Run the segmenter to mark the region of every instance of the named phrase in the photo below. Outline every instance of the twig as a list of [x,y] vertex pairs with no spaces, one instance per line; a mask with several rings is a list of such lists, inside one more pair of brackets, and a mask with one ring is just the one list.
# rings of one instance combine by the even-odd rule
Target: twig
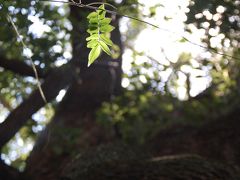
[[102,2],[93,2],[95,3],[86,4],[89,6],[96,5],[100,5],[98,4],[102,5],[103,4],[111,7],[116,10],[118,9],[114,6],[108,3]]
[[[37,81],[37,86],[39,90],[41,96],[45,103],[47,103],[46,97],[45,96],[41,87],[41,85],[37,71],[35,66],[31,57],[29,55],[29,57],[33,71],[34,71],[34,74]],[[18,30],[11,17],[11,15],[10,17],[7,13],[7,18],[9,22],[10,22],[14,29],[23,47],[23,49],[27,50],[28,49],[23,40]]]

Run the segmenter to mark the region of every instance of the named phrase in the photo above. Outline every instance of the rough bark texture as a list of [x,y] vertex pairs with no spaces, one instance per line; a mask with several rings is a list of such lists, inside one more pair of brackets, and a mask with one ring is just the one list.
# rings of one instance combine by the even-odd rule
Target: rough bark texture
[[[175,179],[187,180],[236,180],[240,179],[239,170],[233,167],[228,165],[214,162],[207,161],[207,160],[198,156],[182,155],[151,159],[146,159],[142,160],[138,159],[132,160],[127,157],[116,160],[109,161],[109,159],[105,161],[100,162],[98,157],[97,161],[96,158],[96,152],[93,157],[94,164],[85,163],[90,161],[86,161],[84,157],[80,158],[74,162],[67,168],[65,173],[61,179],[64,180],[96,180],[94,179],[103,180],[111,179],[122,180],[177,180]],[[129,149],[125,149],[125,151],[129,151]],[[116,152],[113,156],[117,156]]]
[[[133,146],[118,145],[114,144],[101,147],[92,152],[90,151],[80,156],[68,165],[62,176],[62,180],[93,179],[117,179],[121,180],[134,179],[145,179],[150,180],[155,179],[168,180],[181,179],[186,180],[190,179],[209,180],[215,179],[224,180],[236,180],[240,179],[240,173],[239,169],[240,165],[240,136],[239,125],[240,119],[238,115],[240,110],[236,109],[228,115],[199,127],[185,126],[175,126],[159,133],[149,142],[140,147],[133,149]],[[191,154],[201,155],[204,159],[199,156],[192,156]]]
[[[128,147],[123,145],[119,146],[114,144],[100,148],[93,153],[89,152],[81,156],[68,165],[63,175],[63,180],[88,179],[117,179],[121,180],[134,179],[146,179],[150,180],[155,179],[168,180],[181,179],[186,180],[190,179],[209,180],[215,179],[224,180],[236,180],[240,179],[240,174],[239,170],[240,164],[240,136],[239,125],[240,119],[238,114],[239,110],[237,109],[229,114],[219,119],[207,123],[201,127],[183,126],[175,126],[165,130],[156,135],[152,140],[141,147],[130,149],[134,146]],[[190,155],[195,154],[200,155],[205,158]]]
[[[214,179],[219,180],[240,180],[239,163],[239,155],[240,149],[238,123],[239,123],[238,110],[237,110],[218,120],[207,123],[200,128],[184,126],[176,126],[161,132],[157,135],[149,142],[140,147],[132,145],[126,145],[122,143],[118,143],[105,145],[95,148],[100,143],[106,143],[106,138],[102,141],[92,143],[93,148],[86,147],[87,142],[83,142],[96,134],[101,140],[101,128],[94,132],[89,129],[89,133],[85,134],[86,139],[82,138],[83,141],[81,146],[70,159],[64,159],[62,155],[58,157],[63,165],[60,173],[56,176],[49,177],[45,175],[45,179],[56,179],[71,180],[84,179],[88,180],[95,179],[117,179],[121,180],[134,179],[155,180],[153,179],[168,180],[173,180],[177,179],[188,180],[210,180]],[[53,172],[44,172],[49,175]],[[90,127],[96,127],[91,124]],[[45,169],[49,169],[48,165]],[[198,154],[196,156],[191,154]],[[54,161],[54,158],[50,160]]]
[[169,155],[179,153],[189,153],[198,154],[202,156],[206,157],[210,159],[217,160],[234,164],[240,166],[240,133],[239,129],[240,125],[239,109],[236,109],[227,115],[215,120],[205,124],[201,127],[183,126],[175,126],[171,128],[161,132],[153,138],[147,146],[152,149],[155,155]]

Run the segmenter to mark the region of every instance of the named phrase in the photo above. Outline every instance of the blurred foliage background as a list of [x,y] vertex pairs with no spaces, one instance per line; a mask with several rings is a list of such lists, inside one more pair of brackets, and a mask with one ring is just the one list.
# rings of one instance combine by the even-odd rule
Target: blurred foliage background
[[[169,64],[161,64],[162,59],[154,59],[151,55],[146,52],[137,52],[132,45],[134,39],[139,31],[134,33],[126,31],[125,48],[131,51],[131,69],[129,74],[125,74],[124,78],[128,78],[129,84],[124,91],[123,95],[114,99],[112,103],[105,103],[102,108],[98,113],[100,119],[105,119],[103,123],[107,126],[114,123],[119,129],[124,139],[128,141],[142,143],[152,136],[161,129],[169,126],[174,123],[181,124],[189,123],[193,125],[198,125],[203,123],[210,119],[215,119],[227,113],[236,107],[239,102],[239,89],[239,63],[240,59],[239,42],[239,35],[240,17],[239,6],[240,1],[220,1],[214,0],[204,1],[197,0],[189,2],[186,12],[185,31],[193,35],[199,30],[202,34],[200,38],[201,42],[196,45],[191,39],[190,46],[201,46],[203,51],[194,57],[191,53],[182,52],[177,59],[177,61],[173,61],[166,56],[163,48],[159,50],[164,55]],[[205,89],[201,90],[197,95],[191,96],[192,87],[197,78],[204,78],[204,81],[208,82]],[[149,8],[149,13],[145,16],[150,17],[165,8],[164,4],[160,5],[158,4]],[[184,79],[183,87],[185,89],[183,101],[179,101],[179,79]],[[179,38],[179,43],[189,43],[185,35]],[[203,75],[194,75],[194,70],[205,72]],[[130,20],[128,29],[134,26],[136,22]],[[146,61],[139,63],[136,61],[141,57],[145,57]],[[162,76],[162,72],[166,72],[169,76]],[[165,18],[166,21],[171,21],[171,17]],[[225,56],[221,54],[231,55]],[[147,27],[140,27],[142,29]],[[175,30],[168,30],[171,32]]]
[[[151,44],[145,44],[145,46],[157,46],[159,57],[153,56],[147,51],[139,51],[136,47],[138,43],[137,39],[144,30],[154,28],[134,20],[122,18],[120,27],[124,49],[123,59],[128,66],[123,66],[124,75],[122,80],[123,92],[121,96],[114,97],[110,103],[104,103],[101,109],[97,112],[98,122],[108,128],[114,126],[122,138],[130,142],[143,143],[162,129],[174,124],[189,124],[198,125],[223,115],[235,108],[239,102],[239,72],[240,52],[239,48],[240,26],[239,0],[231,1],[208,0],[204,1],[196,0],[186,1],[184,6],[178,6],[178,12],[184,14],[187,18],[183,21],[184,33],[172,42],[178,46],[186,44],[190,47],[195,47],[199,48],[197,55],[192,53],[181,51],[176,59],[171,59],[168,54],[174,53],[176,46],[166,50],[165,42],[155,42]],[[0,57],[5,57],[9,59],[15,59],[30,64],[29,56],[31,56],[35,64],[45,72],[68,62],[71,58],[71,33],[72,27],[68,19],[69,11],[68,4],[43,2],[39,0],[6,1],[0,0]],[[37,133],[41,131],[52,117],[57,104],[62,98],[58,98],[53,103],[37,112],[28,123],[2,151],[1,157],[9,164],[22,169],[24,168],[24,161],[32,147]],[[36,80],[31,77],[23,77],[0,67],[0,115],[1,121],[36,88]],[[169,29],[157,23],[159,19],[171,23],[178,14],[163,14],[159,13],[167,11],[170,6],[164,1],[148,4],[144,1],[130,0],[114,1],[106,1],[114,4],[121,13],[154,23],[162,28],[166,28],[169,34],[175,33],[175,29]],[[24,50],[11,24],[7,21],[6,14],[11,16],[28,49]],[[198,83],[197,79],[204,80],[206,87],[193,94],[193,83]],[[188,42],[185,37],[192,37],[196,37],[200,42]],[[161,34],[162,30],[154,30]],[[231,55],[226,56],[221,54]]]

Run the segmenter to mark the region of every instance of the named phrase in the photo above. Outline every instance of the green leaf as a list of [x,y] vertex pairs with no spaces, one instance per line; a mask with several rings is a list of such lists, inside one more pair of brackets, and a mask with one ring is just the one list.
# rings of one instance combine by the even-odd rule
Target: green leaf
[[98,34],[95,34],[91,35],[91,36],[86,38],[87,42],[88,41],[95,39],[98,39],[99,37],[99,35]]
[[98,20],[99,21],[97,17],[93,17],[95,18],[91,18],[89,21],[89,23],[94,23],[98,24]]
[[97,13],[99,14],[105,11],[105,5],[103,3],[102,5],[98,7]]
[[99,44],[98,40],[94,39],[92,40],[87,43],[87,48],[93,48]]
[[106,15],[106,11],[101,11],[98,16],[98,19],[102,20],[103,19],[104,19]]
[[101,52],[101,46],[98,45],[93,48],[92,49],[89,54],[88,59],[88,67],[98,58]]
[[89,24],[88,29],[95,30],[93,29],[98,29],[98,24]]
[[100,31],[106,33],[110,32],[115,29],[113,26],[109,25],[105,25],[100,27]]
[[103,26],[104,25],[109,24],[111,22],[111,18],[105,18],[101,20],[100,20],[99,24]]
[[110,18],[105,18],[106,12],[104,5],[104,4],[98,8],[96,12],[90,13],[87,18],[89,19],[89,24],[87,32],[91,35],[85,39],[88,41],[87,46],[89,48],[91,48],[88,59],[88,66],[90,66],[99,56],[102,51],[103,51],[109,55],[112,55],[111,50],[110,52],[109,46],[113,46],[114,45],[110,38],[109,39],[108,35],[114,28],[114,27],[110,25],[110,23],[112,19]]
[[87,32],[92,35],[98,33],[98,29],[93,29],[95,30],[88,29]]
[[110,38],[109,38],[104,34],[100,34],[100,39],[105,43],[110,46],[114,45],[113,44],[113,43]]
[[93,12],[91,13],[86,17],[89,19],[93,18],[97,18],[98,14],[97,12]]
[[104,19],[106,15],[106,12],[104,4],[100,6],[97,11],[98,15],[98,19]]
[[102,9],[105,10],[105,5],[103,3],[101,6],[100,5],[98,9]]
[[103,41],[99,41],[99,43],[101,47],[101,49],[109,55],[111,56],[111,52],[108,46],[107,47],[107,43],[106,45]]

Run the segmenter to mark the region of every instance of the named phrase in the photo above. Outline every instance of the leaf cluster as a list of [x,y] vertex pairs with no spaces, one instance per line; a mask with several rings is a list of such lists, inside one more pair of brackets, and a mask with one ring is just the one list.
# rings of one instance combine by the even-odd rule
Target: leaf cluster
[[111,55],[112,54],[109,47],[113,45],[113,43],[109,37],[110,35],[109,33],[115,28],[109,23],[113,20],[110,18],[106,17],[106,11],[104,5],[102,5],[94,12],[90,13],[87,17],[89,24],[87,32],[91,35],[85,39],[88,41],[87,46],[87,47],[91,49],[91,50],[88,57],[88,66],[89,66],[98,58],[102,51],[103,51],[109,55]]

